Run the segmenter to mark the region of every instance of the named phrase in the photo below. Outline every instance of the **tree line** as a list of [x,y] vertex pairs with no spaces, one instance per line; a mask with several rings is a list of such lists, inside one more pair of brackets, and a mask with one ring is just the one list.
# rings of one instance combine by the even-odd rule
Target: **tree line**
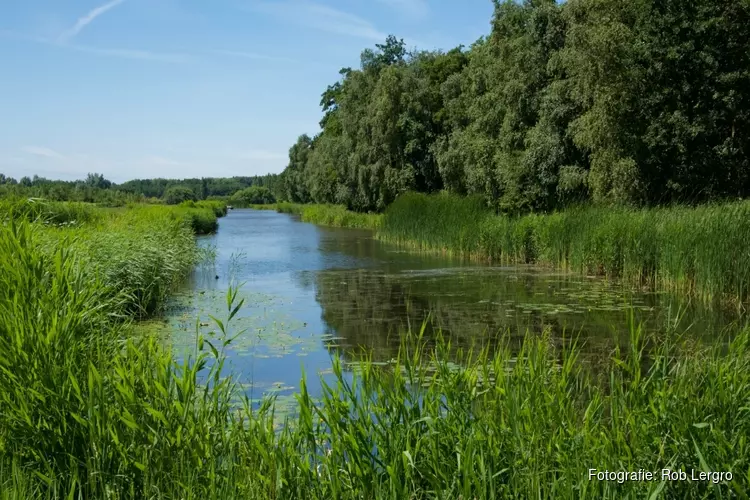
[[559,4],[553,0],[495,1],[490,33],[467,48],[461,46],[448,51],[407,51],[404,42],[390,35],[384,43],[363,51],[359,68],[342,68],[339,80],[323,91],[321,131],[316,137],[300,136],[289,152],[289,164],[281,175],[279,193],[288,201],[343,204],[356,211],[381,211],[404,191],[479,194],[496,209],[509,212],[547,211],[582,202],[645,205],[698,202],[747,196],[750,186],[750,2],[741,0],[571,0]]
[[253,195],[260,193],[257,203],[268,202],[279,189],[278,174],[271,174],[260,176],[220,178],[166,179],[137,179],[118,184],[111,182],[101,174],[91,172],[86,179],[74,181],[50,180],[36,175],[32,177],[24,176],[19,180],[0,174],[0,196],[9,195],[41,197],[55,201],[73,201],[99,203],[116,206],[131,202],[140,202],[150,200],[159,200],[169,204],[174,204],[190,200],[196,201],[212,198],[230,198],[242,192],[241,200],[251,199],[254,204],[256,200]]

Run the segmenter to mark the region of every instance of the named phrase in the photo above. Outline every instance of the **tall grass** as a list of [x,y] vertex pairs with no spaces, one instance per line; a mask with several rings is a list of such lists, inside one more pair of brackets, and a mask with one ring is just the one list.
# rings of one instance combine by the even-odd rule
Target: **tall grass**
[[334,205],[308,205],[288,203],[277,203],[274,208],[279,212],[300,215],[300,219],[304,222],[334,227],[354,228],[365,229],[379,229],[382,219],[382,215],[370,213],[360,213],[347,210],[344,206]]
[[[12,218],[0,226],[0,498],[195,498],[573,498],[745,498],[750,487],[750,332],[747,328],[724,343],[708,347],[666,331],[651,336],[632,323],[629,347],[606,354],[597,370],[580,361],[581,345],[568,341],[557,347],[546,337],[527,336],[519,352],[508,344],[461,353],[459,365],[448,363],[449,341],[407,334],[398,357],[386,367],[364,360],[351,375],[339,359],[333,361],[333,378],[314,399],[302,380],[296,413],[279,431],[271,398],[255,410],[232,378],[223,375],[226,353],[237,335],[231,320],[244,306],[235,287],[227,293],[226,312],[209,330],[198,325],[194,352],[178,363],[160,339],[131,335],[126,319],[133,303],[132,286],[148,286],[148,279],[132,284],[126,275],[164,265],[163,257],[192,239],[188,223],[152,208],[106,214],[101,225],[59,228]],[[650,470],[658,475],[653,482],[601,482],[588,478],[591,469],[618,471]],[[733,473],[715,482],[661,481],[661,468]],[[151,250],[117,241],[117,237],[133,239],[163,230],[149,242]],[[142,260],[130,273],[112,274],[106,271],[126,264],[127,257]],[[187,265],[168,274],[176,277]]]
[[[3,257],[0,288],[0,409],[0,489],[6,497],[45,498],[144,498],[164,492],[162,498],[172,498],[181,480],[210,484],[217,468],[226,467],[214,461],[214,456],[227,456],[232,451],[226,447],[230,407],[222,398],[228,396],[226,382],[214,377],[211,387],[200,384],[196,374],[208,363],[208,355],[202,352],[179,367],[155,338],[127,338],[119,313],[132,297],[92,268],[76,246],[64,237],[50,247],[40,243],[40,229],[22,221],[1,228],[0,253]],[[195,499],[211,489],[195,488]]]
[[[112,208],[102,208],[90,203],[66,202],[51,201],[37,198],[0,198],[0,220],[5,220],[22,218],[34,222],[41,222],[48,225],[59,226],[71,226],[104,221],[106,215],[122,213],[126,208],[122,207]],[[191,201],[175,206],[152,205],[131,203],[127,205],[127,210],[137,209],[163,213],[168,213],[173,219],[186,221],[190,226],[195,234],[207,234],[214,233],[218,228],[217,218],[222,217],[227,213],[226,205],[216,201],[201,201],[196,203]]]
[[63,230],[42,235],[53,243],[62,237],[71,239],[70,246],[76,251],[87,267],[115,290],[127,297],[125,314],[143,316],[151,314],[159,310],[167,297],[194,267],[199,257],[194,238],[195,228],[192,221],[174,208],[156,207],[137,207],[114,215],[99,225]]
[[[158,310],[168,295],[193,268],[198,258],[193,235],[202,231],[194,225],[193,213],[207,209],[178,208],[162,206],[134,205],[128,208],[104,209],[82,204],[36,200],[18,200],[0,207],[0,219],[5,217],[5,228],[31,220],[35,243],[47,252],[55,252],[61,244],[82,264],[95,279],[106,283],[111,293],[125,298],[116,314],[145,316]],[[216,216],[206,214],[214,223]]]
[[22,218],[31,221],[37,221],[50,225],[77,225],[92,222],[98,220],[103,212],[98,210],[94,204],[71,202],[63,202],[49,201],[37,198],[0,198],[0,219]]
[[[612,352],[603,372],[594,372],[579,360],[580,346],[569,341],[557,348],[545,337],[528,336],[519,352],[508,347],[464,352],[461,367],[445,361],[451,348],[445,340],[406,335],[400,355],[388,367],[362,362],[351,378],[338,358],[333,363],[333,384],[324,383],[323,396],[314,400],[302,379],[296,414],[279,432],[275,429],[272,399],[253,411],[247,398],[236,404],[237,384],[220,374],[232,338],[231,319],[242,306],[235,288],[228,292],[226,316],[216,320],[215,334],[200,331],[193,355],[178,364],[154,338],[127,339],[121,325],[106,314],[118,301],[105,292],[106,283],[90,281],[73,254],[61,246],[53,254],[39,250],[27,225],[3,233],[1,251],[20,255],[4,268],[0,300],[0,431],[0,490],[6,498],[326,498],[613,498],[634,497],[705,498],[745,497],[750,481],[750,330],[741,332],[726,346],[704,347],[670,335],[649,336],[633,324],[629,348]],[[650,482],[591,481],[589,469],[619,471],[652,470],[658,479]],[[732,477],[700,482],[662,480],[663,469],[684,470],[688,477],[703,472],[732,472]],[[22,288],[40,278],[50,286]],[[20,301],[14,290],[25,290]]]
[[192,201],[188,201],[184,202],[178,206],[186,208],[191,208],[208,209],[212,211],[217,218],[222,217],[226,215],[228,211],[228,207],[226,203],[222,201],[216,200],[204,200],[196,202]]
[[478,200],[447,195],[432,196],[409,194],[401,197],[386,211],[379,235],[382,239],[429,251],[437,251],[506,263],[542,263],[560,266],[582,273],[602,275],[694,293],[708,299],[726,297],[743,302],[750,297],[750,201],[692,208],[684,207],[651,209],[603,208],[598,207],[582,208],[546,215],[528,215],[520,217],[497,216],[482,207]]

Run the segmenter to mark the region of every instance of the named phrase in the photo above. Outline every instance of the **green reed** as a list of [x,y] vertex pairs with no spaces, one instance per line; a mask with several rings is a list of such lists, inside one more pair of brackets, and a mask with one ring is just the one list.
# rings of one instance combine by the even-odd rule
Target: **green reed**
[[335,227],[367,229],[371,229],[376,230],[381,226],[382,214],[366,213],[360,213],[347,210],[344,206],[336,205],[302,204],[287,203],[283,202],[272,205],[262,205],[254,206],[251,208],[265,210],[273,208],[278,212],[299,215],[301,221],[321,225]]
[[685,207],[641,209],[595,207],[580,208],[544,215],[532,214],[519,217],[496,215],[484,208],[479,200],[447,195],[428,196],[419,194],[408,194],[401,197],[386,211],[379,234],[382,239],[427,251],[435,251],[505,263],[539,263],[560,266],[578,272],[626,279],[637,283],[696,293],[706,299],[727,298],[742,302],[750,297],[750,238],[750,202],[731,203],[693,208]]
[[[131,283],[127,275],[162,266],[194,243],[188,223],[150,206],[103,214],[101,222],[65,229],[15,218],[0,226],[0,498],[193,498],[198,499],[265,498],[747,498],[750,476],[750,328],[707,347],[673,331],[647,333],[630,319],[630,338],[626,345],[604,353],[596,368],[582,358],[582,343],[527,334],[520,349],[504,335],[498,345],[455,353],[448,338],[405,332],[398,356],[386,366],[366,360],[353,368],[334,358],[333,376],[319,397],[310,393],[303,378],[296,410],[280,431],[275,425],[273,398],[254,409],[232,377],[224,374],[227,351],[242,332],[233,331],[233,319],[244,306],[236,286],[228,290],[225,313],[207,329],[198,324],[194,351],[178,362],[160,338],[132,334],[127,318],[132,314],[133,287],[148,286],[148,279]],[[588,479],[590,469],[622,471],[645,469],[658,473],[656,482],[601,482]],[[733,479],[714,482],[661,481],[661,468],[732,473]],[[113,272],[129,258],[142,261],[128,273]],[[189,271],[187,263],[167,273],[175,279]],[[150,233],[159,234],[145,245],[131,242]]]

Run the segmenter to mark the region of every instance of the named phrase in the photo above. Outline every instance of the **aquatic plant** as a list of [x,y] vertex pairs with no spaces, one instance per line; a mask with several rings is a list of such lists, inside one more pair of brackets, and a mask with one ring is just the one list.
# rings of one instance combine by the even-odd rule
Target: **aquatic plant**
[[[133,294],[123,287],[146,286],[147,281],[131,282],[101,266],[124,266],[126,256],[142,260],[137,270],[162,265],[171,250],[155,251],[169,239],[194,243],[187,222],[151,208],[110,212],[107,224],[60,229],[13,218],[0,232],[0,498],[500,498],[617,498],[628,497],[709,498],[746,497],[750,481],[750,328],[709,346],[670,331],[646,332],[631,320],[628,346],[605,353],[596,369],[581,361],[582,344],[569,340],[554,345],[547,336],[527,335],[517,350],[505,336],[499,347],[465,350],[448,363],[450,341],[439,336],[427,339],[422,332],[404,332],[401,350],[388,364],[365,359],[352,367],[333,359],[333,381],[323,385],[322,397],[313,398],[303,377],[292,416],[278,429],[273,396],[254,406],[232,376],[225,376],[226,351],[239,333],[233,328],[244,306],[235,287],[228,290],[223,316],[215,315],[206,330],[196,323],[195,344],[190,355],[178,361],[159,339],[146,334],[132,336],[127,321]],[[656,481],[592,481],[590,469],[617,471],[655,471]],[[101,237],[103,227],[128,240],[162,229],[146,247]],[[701,482],[663,480],[662,468],[709,477]],[[118,250],[100,253],[88,249],[104,244]],[[173,268],[172,277],[186,270]]]
[[337,227],[367,229],[376,229],[380,227],[382,215],[373,213],[360,213],[347,210],[344,206],[336,205],[311,205],[287,203],[278,203],[274,206],[277,212],[299,215],[302,221],[326,226]]
[[424,251],[434,251],[503,263],[538,263],[559,266],[585,274],[596,274],[674,290],[692,292],[705,299],[730,299],[741,302],[750,298],[750,251],[746,242],[750,240],[750,202],[742,202],[690,207],[639,209],[616,207],[585,207],[544,215],[533,214],[517,217],[498,215],[482,207],[479,200],[443,194],[439,195],[406,194],[400,197],[385,213],[378,238]]

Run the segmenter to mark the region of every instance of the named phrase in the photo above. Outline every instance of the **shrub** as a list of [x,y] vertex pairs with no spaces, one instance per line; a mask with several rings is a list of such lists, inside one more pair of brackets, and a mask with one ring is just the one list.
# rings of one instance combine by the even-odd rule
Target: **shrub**
[[194,191],[188,187],[184,186],[173,186],[166,190],[163,197],[166,204],[171,205],[176,205],[188,201],[196,201],[197,197]]
[[239,207],[247,207],[251,205],[257,205],[272,204],[276,202],[276,200],[272,192],[266,186],[251,186],[235,193],[230,199],[231,203]]

